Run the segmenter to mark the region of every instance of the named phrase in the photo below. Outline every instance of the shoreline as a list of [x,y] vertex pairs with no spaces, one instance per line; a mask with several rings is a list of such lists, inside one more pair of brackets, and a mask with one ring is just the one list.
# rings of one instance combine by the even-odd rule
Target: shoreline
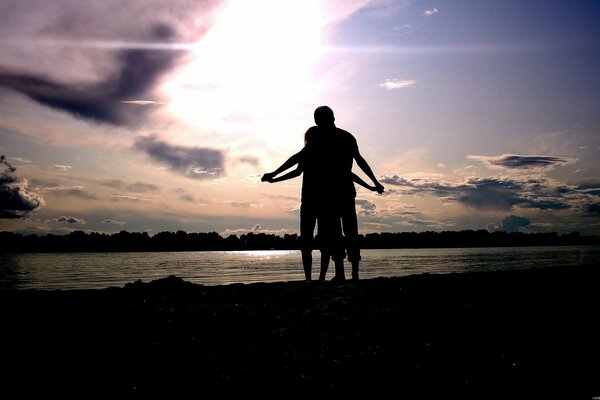
[[316,395],[338,398],[375,395],[420,393],[492,395],[497,392],[517,396],[524,391],[538,395],[559,390],[591,396],[600,395],[600,345],[594,328],[600,268],[590,265],[444,274],[424,274],[390,278],[376,278],[344,283],[296,281],[203,286],[172,276],[145,283],[140,281],[105,289],[45,290],[0,289],[0,306],[3,322],[0,338],[7,349],[1,371],[12,393],[205,395],[212,399],[252,394],[264,397],[304,398]]

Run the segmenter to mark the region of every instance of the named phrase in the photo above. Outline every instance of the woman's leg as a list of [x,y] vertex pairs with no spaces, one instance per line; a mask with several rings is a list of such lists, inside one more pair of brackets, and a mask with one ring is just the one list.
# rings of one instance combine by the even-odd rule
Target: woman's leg
[[312,252],[314,244],[313,238],[316,221],[316,213],[314,207],[302,203],[300,211],[300,237],[302,260],[304,271],[306,281],[311,281],[312,263]]

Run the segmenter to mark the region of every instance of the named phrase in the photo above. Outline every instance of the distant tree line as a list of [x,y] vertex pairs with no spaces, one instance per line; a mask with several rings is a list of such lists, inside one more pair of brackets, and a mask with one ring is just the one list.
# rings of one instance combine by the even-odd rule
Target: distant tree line
[[[187,233],[183,231],[171,232],[161,232],[151,236],[147,233],[121,231],[113,234],[99,233],[88,233],[81,231],[75,231],[65,235],[24,235],[6,231],[0,233],[0,252],[106,252],[129,251],[213,251],[285,249],[295,250],[300,248],[300,240],[297,234],[287,234],[283,236],[261,233],[250,233],[239,236],[231,235],[224,237],[215,232],[201,233]],[[600,245],[600,237],[595,235],[585,236],[576,232],[565,234],[550,233],[492,232],[485,230],[462,230],[464,231],[373,233],[359,236],[360,247],[364,249],[421,248],[530,246],[584,245]]]

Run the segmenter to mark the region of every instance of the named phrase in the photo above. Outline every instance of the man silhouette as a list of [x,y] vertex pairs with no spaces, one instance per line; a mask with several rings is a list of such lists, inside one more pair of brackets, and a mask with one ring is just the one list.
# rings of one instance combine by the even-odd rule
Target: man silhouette
[[[314,110],[314,120],[320,132],[317,136],[317,140],[311,141],[310,147],[306,146],[302,151],[294,155],[272,173],[264,174],[262,181],[272,181],[275,176],[302,161],[305,165],[304,170],[310,169],[314,179],[318,179],[316,186],[321,193],[322,208],[327,213],[341,219],[348,259],[352,266],[352,280],[359,280],[360,249],[358,242],[358,227],[355,203],[356,192],[352,176],[353,160],[373,182],[375,190],[379,193],[383,193],[384,187],[379,183],[367,162],[360,153],[356,140],[352,134],[342,129],[336,127],[333,110],[327,106],[320,106]],[[345,280],[343,262],[335,262],[335,281]],[[304,184],[307,180],[306,171],[303,183],[303,198],[304,196]],[[305,257],[303,252],[303,262]]]

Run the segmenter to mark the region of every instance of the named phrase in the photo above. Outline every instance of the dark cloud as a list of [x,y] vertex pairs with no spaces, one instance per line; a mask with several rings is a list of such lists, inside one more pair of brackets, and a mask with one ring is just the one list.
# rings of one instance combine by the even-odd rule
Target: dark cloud
[[0,166],[3,170],[0,174],[0,219],[12,219],[25,217],[31,212],[37,209],[43,205],[44,201],[41,195],[26,190],[28,185],[26,180],[20,180],[13,174],[16,170],[6,159],[3,154],[0,158]]
[[208,148],[194,147],[188,147],[173,145],[161,140],[155,136],[148,136],[138,138],[135,143],[134,147],[139,150],[143,151],[153,159],[168,166],[173,170],[187,177],[197,179],[212,179],[220,177],[224,175],[224,170],[225,156],[223,151]]
[[583,193],[594,196],[600,196],[600,183],[598,182],[584,182],[586,183],[581,183],[575,188]]
[[47,222],[51,222],[65,224],[86,224],[86,222],[84,219],[71,216],[60,216],[60,217],[50,220],[45,221]]
[[383,177],[382,182],[397,186],[402,189],[399,193],[412,195],[425,194],[430,194],[438,197],[444,201],[453,201],[476,209],[509,210],[516,206],[543,210],[552,209],[556,210],[570,208],[569,199],[559,192],[564,191],[553,188],[544,178],[523,180],[504,178],[471,178],[464,182],[456,183],[417,179],[408,180],[395,175],[391,177]]
[[[9,88],[41,104],[87,120],[117,125],[128,125],[137,121],[150,109],[137,104],[159,104],[155,89],[163,76],[185,60],[193,44],[208,31],[213,21],[212,14],[223,2],[219,0],[172,0],[167,2],[160,0],[131,1],[105,0],[99,2],[63,0],[38,2],[25,1],[11,2],[0,2],[0,50],[3,55],[0,64],[0,87]],[[134,102],[125,105],[122,101]]]
[[106,219],[102,221],[102,224],[106,224],[121,225],[121,226],[127,224],[123,221],[122,221],[111,219]]
[[528,218],[516,216],[514,215],[510,215],[502,220],[499,227],[503,231],[510,232],[514,232],[520,230],[520,228],[526,227],[530,224],[530,220]]
[[120,51],[117,60],[118,68],[111,74],[98,82],[90,84],[68,84],[59,82],[52,78],[39,74],[28,73],[0,68],[0,87],[5,87],[16,91],[39,103],[55,109],[67,112],[76,117],[116,125],[125,125],[136,120],[147,109],[143,107],[132,107],[120,102],[152,95],[151,91],[163,73],[173,67],[180,56],[180,52],[133,49]]
[[587,211],[594,214],[599,214],[600,216],[600,203],[593,203],[587,205]]
[[563,157],[551,156],[505,154],[498,156],[483,156],[471,155],[466,158],[481,161],[488,167],[496,167],[512,169],[546,169],[561,165],[570,164],[578,160]]
[[397,175],[394,175],[390,177],[386,176],[383,176],[380,180],[381,184],[386,184],[398,186],[412,186],[410,181],[409,181],[404,178],[402,178]]
[[359,213],[365,216],[370,216],[374,214],[376,209],[376,205],[372,202],[368,200],[364,199],[356,199],[355,202],[356,206],[358,207]]

